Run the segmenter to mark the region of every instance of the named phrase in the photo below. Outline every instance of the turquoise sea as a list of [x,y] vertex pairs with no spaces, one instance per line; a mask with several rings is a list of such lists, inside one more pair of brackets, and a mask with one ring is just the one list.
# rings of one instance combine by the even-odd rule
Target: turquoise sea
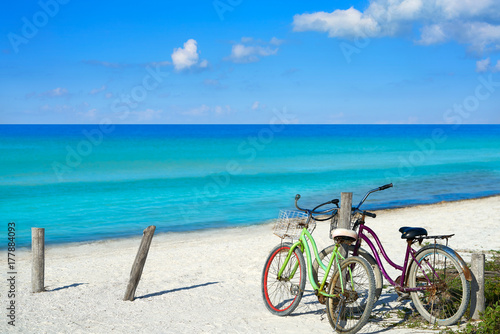
[[311,206],[340,196],[341,191],[353,191],[355,203],[369,189],[392,182],[395,187],[372,196],[364,207],[373,209],[481,197],[500,193],[500,125],[309,125],[266,124],[262,125],[0,125],[0,211],[5,233],[0,247],[6,247],[8,221],[16,222],[16,242],[18,246],[30,246],[30,227],[45,227],[47,244],[98,240],[140,235],[147,225],[157,225],[157,233],[258,224],[277,217],[280,208],[293,208],[295,194],[300,193],[303,206]]

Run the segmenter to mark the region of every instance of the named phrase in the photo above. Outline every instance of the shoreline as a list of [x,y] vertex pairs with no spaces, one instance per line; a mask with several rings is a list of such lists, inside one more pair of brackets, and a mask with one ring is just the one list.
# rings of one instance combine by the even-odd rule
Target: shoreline
[[400,209],[409,208],[419,206],[427,206],[440,204],[447,203],[452,203],[469,201],[476,200],[485,199],[493,197],[500,197],[500,193],[496,193],[492,194],[483,196],[468,198],[460,199],[448,200],[438,201],[440,202],[410,204],[408,205],[392,207],[388,207],[384,208],[384,207],[376,209],[372,211],[384,211]]
[[[136,291],[134,302],[122,301],[131,270],[142,236],[117,240],[47,246],[45,254],[45,293],[31,293],[31,251],[16,251],[16,295],[17,315],[15,333],[108,333],[113,331],[123,333],[204,333],[305,332],[332,332],[324,311],[324,305],[319,304],[308,282],[302,302],[290,317],[277,317],[268,312],[263,303],[261,293],[261,276],[263,265],[271,249],[282,240],[274,235],[272,222],[253,226],[179,233],[162,233],[154,236],[142,276]],[[500,241],[495,230],[484,227],[490,224],[498,225],[500,208],[500,195],[487,198],[377,211],[377,218],[366,220],[381,240],[390,258],[401,264],[405,245],[398,231],[400,226],[422,226],[432,235],[456,233],[450,240],[450,247],[456,250],[467,261],[472,253],[500,249]],[[431,330],[396,327],[405,322],[396,315],[405,308],[413,308],[410,300],[398,302],[396,294],[390,288],[384,290],[372,313],[373,319],[360,333],[385,332],[392,334],[415,333],[436,333]],[[318,223],[314,235],[319,250],[331,244],[328,222]],[[7,295],[1,293],[2,304],[7,305]],[[1,291],[9,291],[5,279]],[[398,274],[388,270],[393,279]],[[5,318],[0,327],[8,325]]]
[[[274,224],[274,223],[277,218],[273,218],[259,223],[250,223],[233,226],[215,227],[203,227],[196,229],[177,231],[165,231],[155,232],[155,237],[165,234],[181,235],[200,232],[220,231],[244,228],[255,226]],[[437,202],[420,204],[413,204],[401,206],[389,207],[384,207],[373,209],[366,210],[368,211],[376,213],[385,211],[388,212],[396,210],[406,209],[418,207],[426,207],[449,203],[455,203],[472,201],[497,197],[500,197],[500,193],[480,197]],[[131,235],[113,238],[65,242],[46,242],[46,247],[62,247],[74,245],[99,244],[100,243],[116,242],[124,240],[136,239],[142,237],[142,230],[135,235]],[[31,251],[31,245],[29,246],[25,246],[17,247],[18,250],[23,251]],[[365,204],[365,206],[369,206],[369,203]],[[145,225],[143,229],[144,229],[148,226]]]

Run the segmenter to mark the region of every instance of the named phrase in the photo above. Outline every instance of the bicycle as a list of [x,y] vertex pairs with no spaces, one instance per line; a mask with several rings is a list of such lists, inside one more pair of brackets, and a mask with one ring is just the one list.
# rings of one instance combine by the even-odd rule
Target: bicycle
[[[372,266],[376,282],[375,302],[380,297],[383,281],[382,276],[395,288],[397,293],[402,297],[410,295],[415,307],[422,317],[432,324],[443,326],[453,325],[459,321],[466,311],[470,296],[470,282],[472,278],[470,270],[458,253],[448,247],[448,239],[455,234],[428,236],[426,229],[419,227],[400,227],[401,238],[406,240],[407,244],[403,266],[398,265],[389,258],[381,242],[375,232],[365,225],[365,216],[376,218],[375,214],[359,209],[371,193],[393,187],[392,183],[368,191],[358,205],[352,209],[351,226],[354,231],[358,230],[358,239],[354,245],[350,245],[348,250],[349,254],[365,258]],[[380,258],[379,252],[390,266],[402,273],[394,281],[388,274]],[[434,239],[434,243],[424,246],[417,251],[412,247],[417,241],[420,245],[424,239]],[[333,251],[330,246],[319,253],[319,262],[329,257]],[[313,264],[313,278],[318,280],[318,273],[320,268],[317,264]],[[371,254],[360,246],[363,240],[371,250]],[[336,227],[335,215],[332,219],[332,230]],[[438,244],[437,239],[446,240],[446,245]],[[370,241],[370,236],[374,241]]]
[[[282,242],[271,251],[265,263],[262,274],[262,296],[267,309],[275,315],[284,316],[291,314],[299,304],[304,292],[306,281],[306,265],[303,254],[305,252],[310,283],[318,299],[326,304],[328,318],[331,325],[337,332],[348,333],[355,333],[364,326],[368,320],[374,303],[375,285],[375,279],[371,267],[367,261],[360,257],[344,257],[339,250],[342,244],[350,244],[357,239],[357,232],[346,229],[338,229],[333,236],[335,243],[332,249],[331,257],[326,265],[319,260],[318,250],[312,234],[316,225],[316,221],[331,219],[336,213],[337,208],[318,211],[320,207],[330,204],[338,205],[338,200],[334,200],[318,205],[313,210],[303,209],[298,206],[299,194],[295,198],[295,206],[299,211],[282,210],[278,221],[275,225],[274,233],[282,239],[291,238],[292,242]],[[316,260],[327,274],[333,269],[329,284],[327,284],[327,275],[318,285],[312,278],[311,250],[308,243],[310,243]],[[312,215],[328,215],[326,218]]]

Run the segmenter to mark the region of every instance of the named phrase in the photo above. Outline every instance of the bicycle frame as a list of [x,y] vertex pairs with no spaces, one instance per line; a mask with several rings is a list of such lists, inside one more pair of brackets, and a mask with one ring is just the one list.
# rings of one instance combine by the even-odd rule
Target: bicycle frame
[[[339,244],[335,244],[334,252],[335,256],[331,256],[330,260],[327,266],[320,260],[317,246],[310,232],[305,227],[301,233],[298,241],[294,243],[290,249],[286,258],[278,274],[278,278],[280,278],[296,247],[300,247],[300,250],[306,254],[307,269],[309,280],[316,293],[326,297],[334,298],[339,296],[338,294],[332,295],[329,294],[324,291],[325,284],[331,269],[334,260],[336,261],[339,272],[341,271],[339,257],[344,260],[344,256],[338,252]],[[319,287],[316,283],[312,275],[312,263],[311,252],[306,237],[308,238],[312,246],[313,252],[316,259],[321,268],[325,270],[325,274]],[[293,278],[299,265],[300,264],[296,263],[289,278]],[[344,293],[343,275],[340,276],[342,291]],[[352,275],[350,275],[351,279]]]
[[[412,262],[415,262],[424,275],[428,283],[432,285],[431,280],[424,271],[421,263],[416,260],[417,251],[412,248],[412,240],[407,240],[407,247],[403,266],[395,264],[387,255],[384,248],[375,232],[365,225],[364,217],[367,212],[363,211],[363,216],[359,224],[358,239],[356,242],[353,255],[358,255],[358,251],[363,240],[368,244],[383,275],[389,282],[391,284],[403,292],[411,292],[425,290],[431,288],[429,287],[412,288],[406,287],[406,282],[409,268]],[[373,237],[380,252],[389,265],[402,272],[398,285],[388,274],[384,267],[376,247],[365,234],[365,230]],[[447,253],[452,257],[456,258],[467,280],[471,281],[471,275],[470,271],[460,256],[455,252],[447,247],[439,247],[443,251]],[[352,208],[352,212],[361,212],[359,209],[368,197],[371,194],[375,192],[393,187],[392,183],[371,190],[367,192],[357,206]],[[429,263],[424,264],[431,269],[432,275],[439,279],[437,272]],[[373,218],[375,218],[374,214],[370,214]]]
[[[427,287],[420,287],[412,288],[406,287],[406,278],[408,266],[410,262],[410,254],[411,256],[411,260],[416,262],[420,269],[422,269],[422,267],[415,257],[417,252],[411,247],[411,241],[408,241],[406,251],[405,258],[403,266],[395,264],[389,257],[375,232],[363,223],[359,225],[358,237],[353,254],[356,257],[362,241],[363,239],[370,248],[383,275],[391,285],[399,288],[403,292],[421,291],[429,288]],[[394,281],[388,274],[384,267],[376,247],[372,242],[365,234],[365,230],[372,236],[376,243],[380,252],[389,265],[402,272],[399,284]],[[437,272],[431,267],[435,276]],[[430,279],[425,275],[427,279],[430,283]]]

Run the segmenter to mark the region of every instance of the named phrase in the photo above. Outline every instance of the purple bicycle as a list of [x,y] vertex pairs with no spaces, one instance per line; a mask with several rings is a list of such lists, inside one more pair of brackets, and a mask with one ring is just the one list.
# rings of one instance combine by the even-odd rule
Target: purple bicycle
[[[376,218],[375,214],[359,209],[371,193],[393,187],[392,183],[368,191],[358,205],[352,209],[351,228],[358,232],[358,241],[353,245],[349,246],[349,255],[360,256],[366,259],[372,266],[376,281],[375,301],[379,298],[382,290],[383,282],[382,276],[395,288],[398,294],[405,296],[409,294],[417,311],[428,321],[432,324],[443,326],[453,325],[459,321],[466,311],[470,296],[470,290],[471,272],[459,254],[447,246],[448,239],[454,235],[444,235],[428,236],[426,229],[419,227],[400,227],[399,232],[407,244],[404,262],[402,266],[395,263],[389,258],[381,242],[375,232],[365,224],[365,216]],[[386,271],[379,253],[390,266],[401,272],[400,276],[395,279],[391,278]],[[329,246],[321,251],[319,255],[320,260],[328,259],[333,251],[333,246]],[[321,267],[313,263],[312,273],[315,280],[322,276]],[[416,243],[421,244],[424,239],[433,239],[434,243],[429,244],[417,250],[413,249]],[[337,228],[338,214],[332,218],[332,230]],[[363,241],[370,247],[371,253],[361,247]],[[436,243],[438,239],[446,239],[446,245]]]

